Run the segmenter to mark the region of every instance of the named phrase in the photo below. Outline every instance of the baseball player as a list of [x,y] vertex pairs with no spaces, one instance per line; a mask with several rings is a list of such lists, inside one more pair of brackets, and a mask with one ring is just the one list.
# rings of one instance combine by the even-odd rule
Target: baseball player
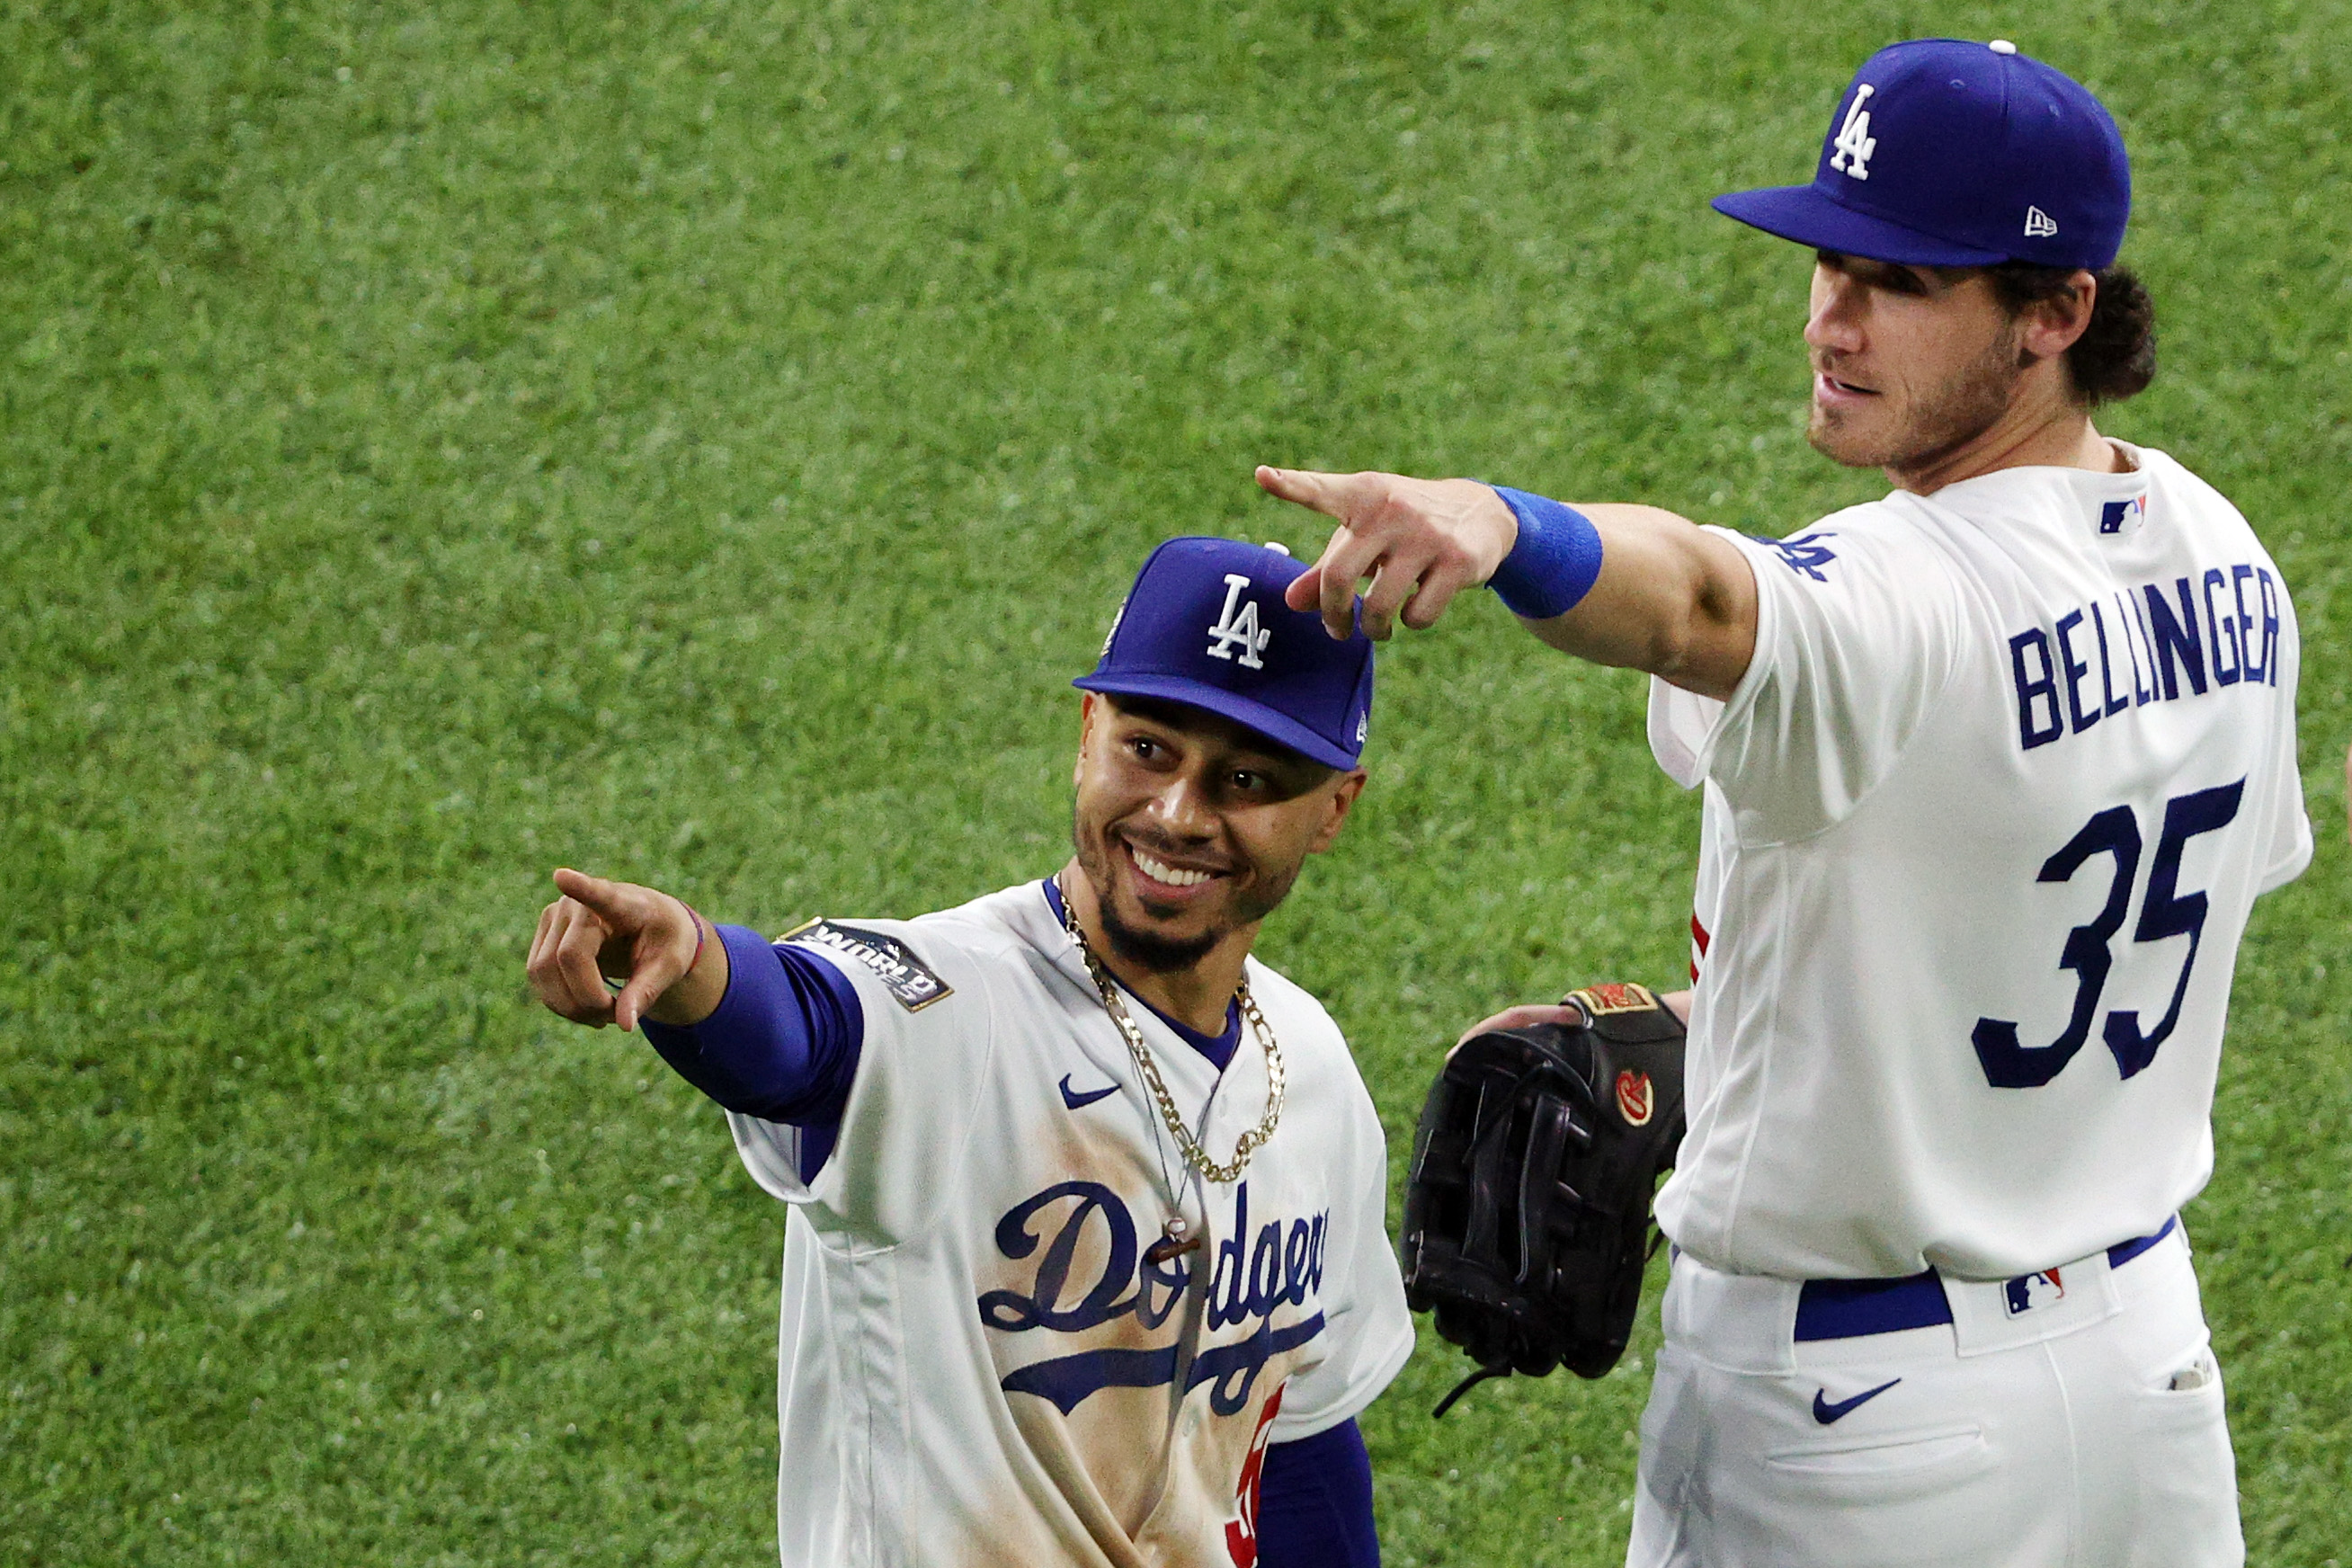
[[1811,184],[1720,196],[1719,211],[1812,249],[1811,442],[1838,463],[1883,468],[1894,491],[1776,540],[1747,538],[1643,506],[1574,506],[1475,483],[1259,470],[1266,489],[1339,519],[1327,551],[1291,592],[1342,625],[1352,584],[1370,574],[1363,625],[1428,626],[1464,584],[1486,582],[1544,642],[1583,658],[1650,671],[1650,741],[1660,765],[1705,797],[1692,942],[1686,1134],[1656,1213],[1675,1245],[1628,1559],[1633,1564],[2224,1565],[2243,1560],[2223,1399],[2179,1212],[2211,1172],[2210,1116],[2235,952],[2254,898],[2298,875],[2312,853],[2294,754],[2297,624],[2279,571],[2237,510],[2170,456],[2102,435],[2094,411],[2140,390],[2153,372],[2147,291],[2116,260],[2130,198],[2122,138],[2090,92],[2005,41],[1896,44],[1866,61],[1838,103]]
[[1402,1365],[1413,1336],[1386,1234],[1384,1134],[1341,1035],[1315,999],[1248,953],[1309,856],[1331,846],[1360,792],[1373,681],[1372,644],[1360,632],[1337,641],[1281,597],[1302,566],[1272,548],[1194,537],[1164,542],[1146,563],[1084,688],[1071,859],[1055,875],[913,920],[815,920],[772,942],[741,926],[715,926],[669,895],[560,870],[528,963],[537,994],[567,1019],[645,1029],[667,1061],[723,1107],[752,1178],[787,1205],[780,1361],[780,1533],[784,1564],[1081,1565],[1085,1568],[1359,1568],[1377,1563],[1369,1463],[1355,1418]]

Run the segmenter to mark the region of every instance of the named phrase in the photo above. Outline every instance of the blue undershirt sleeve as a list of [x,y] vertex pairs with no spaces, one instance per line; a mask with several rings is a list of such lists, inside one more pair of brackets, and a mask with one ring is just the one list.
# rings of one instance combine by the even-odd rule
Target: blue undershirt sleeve
[[1265,1455],[1256,1521],[1260,1568],[1377,1568],[1380,1557],[1372,1505],[1372,1481],[1369,1457],[1358,1423],[1350,1419],[1312,1437],[1269,1445]]
[[791,944],[773,944],[747,927],[722,925],[715,928],[730,960],[729,986],[717,1009],[698,1026],[678,1028],[647,1020],[642,1025],[647,1041],[677,1073],[726,1110],[799,1127],[811,1135],[803,1143],[804,1179],[824,1164],[845,1111],[860,1055],[864,1024],[863,1007],[851,983],[826,961]]

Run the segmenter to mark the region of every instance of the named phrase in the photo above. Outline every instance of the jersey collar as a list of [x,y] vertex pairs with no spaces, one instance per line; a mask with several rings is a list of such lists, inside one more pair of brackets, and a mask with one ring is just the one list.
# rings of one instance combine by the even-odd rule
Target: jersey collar
[[[1129,1000],[1145,1009],[1178,1038],[1220,1071],[1230,1062],[1239,1044],[1243,1020],[1237,1002],[1229,1001],[1224,1029],[1219,1036],[1205,1035],[1172,1018],[1121,984],[1120,990]],[[1063,936],[1063,947],[1068,951],[1069,963],[1092,988],[1092,983],[1063,928],[1065,910],[1058,886],[1048,877],[1035,885],[1042,892],[1057,932]]]

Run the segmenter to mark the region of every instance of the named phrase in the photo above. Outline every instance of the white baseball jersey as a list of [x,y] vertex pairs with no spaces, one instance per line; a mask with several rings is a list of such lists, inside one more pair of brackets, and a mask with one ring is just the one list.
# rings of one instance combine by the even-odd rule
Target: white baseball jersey
[[2297,876],[2312,853],[2294,755],[2297,627],[2279,572],[2234,507],[2164,453],[2117,445],[2133,472],[2021,468],[1845,510],[1787,542],[1734,538],[1759,580],[1759,635],[1753,663],[1727,703],[1653,683],[1650,741],[1672,777],[1706,789],[1695,914],[1688,1134],[1656,1209],[1677,1245],[1718,1269],[1794,1278],[1902,1276],[1932,1265],[1963,1279],[2016,1277],[2158,1229],[2210,1176],[2211,1104],[2236,949],[2254,897]]
[[[1087,971],[1038,883],[912,921],[824,921],[793,938],[831,961],[856,988],[866,1019],[861,1057],[835,1151],[811,1181],[801,1179],[797,1129],[730,1114],[740,1157],[764,1189],[795,1206],[785,1242],[780,1361],[782,1558],[792,1568],[860,1565],[1228,1568],[1255,1562],[1255,1492],[1264,1446],[1323,1432],[1363,1409],[1409,1354],[1413,1334],[1387,1235],[1384,1134],[1342,1037],[1311,996],[1252,960],[1247,981],[1286,1059],[1288,1098],[1278,1128],[1234,1184],[1211,1184],[1187,1173]],[[1128,1003],[1179,1106],[1218,1158],[1263,1115],[1265,1059],[1248,1028],[1223,1074],[1133,999]],[[1200,1250],[1155,1262],[1145,1256],[1171,1211],[1171,1190]]]

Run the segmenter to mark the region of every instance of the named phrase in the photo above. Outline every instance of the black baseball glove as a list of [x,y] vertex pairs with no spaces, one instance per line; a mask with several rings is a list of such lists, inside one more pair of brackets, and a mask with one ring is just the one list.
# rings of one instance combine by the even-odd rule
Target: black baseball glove
[[1651,992],[1637,984],[1606,984],[1570,994],[1587,1021],[1581,1027],[1544,1025],[1478,1034],[1453,1050],[1432,1088],[1417,1129],[1404,1205],[1401,1251],[1408,1301],[1414,1310],[1433,1310],[1440,1335],[1465,1349],[1479,1367],[1435,1408],[1438,1417],[1475,1382],[1513,1372],[1539,1376],[1564,1363],[1584,1378],[1599,1378],[1618,1362],[1629,1340],[1648,1255],[1652,1196],[1660,1173],[1672,1167],[1684,1131],[1684,1026]]

